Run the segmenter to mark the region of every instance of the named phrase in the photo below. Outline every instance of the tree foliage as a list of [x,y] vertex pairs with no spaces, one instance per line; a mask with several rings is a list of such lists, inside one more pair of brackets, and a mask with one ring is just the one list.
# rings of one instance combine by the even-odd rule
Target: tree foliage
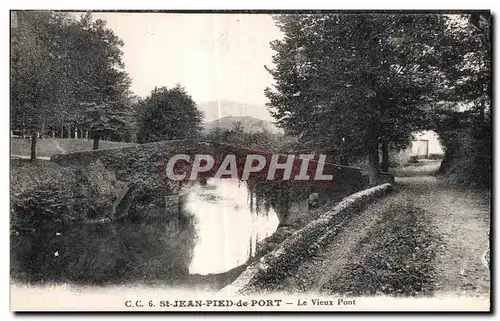
[[73,42],[71,49],[73,66],[71,66],[77,77],[75,83],[74,96],[77,100],[77,105],[81,108],[85,123],[88,123],[93,139],[109,135],[116,135],[125,130],[127,110],[130,105],[127,100],[131,94],[129,90],[130,80],[124,69],[121,48],[124,42],[116,36],[112,30],[106,28],[105,21],[98,19],[93,21],[91,15],[88,13],[82,17],[72,38]]
[[139,143],[145,143],[166,140],[191,138],[196,137],[200,134],[203,115],[198,109],[195,103],[182,86],[178,85],[171,89],[165,87],[155,88],[147,98],[139,103],[140,114],[138,121],[138,128],[137,139]]
[[58,74],[63,70],[62,58],[59,52],[60,43],[56,40],[63,27],[61,18],[48,12],[27,12],[19,12],[15,22],[16,26],[13,30],[11,49],[11,103],[12,107],[11,126],[25,129],[30,134],[36,133],[44,123],[51,122],[58,110],[57,105],[66,88],[64,81]]
[[11,124],[12,128],[32,135],[32,149],[35,151],[36,137],[66,126],[70,138],[72,134],[70,129],[78,128],[82,137],[84,127],[96,141],[104,135],[123,133],[130,118],[130,80],[124,69],[121,49],[123,42],[108,28],[103,20],[94,20],[90,13],[82,15],[78,20],[69,14],[46,11],[15,11],[12,29],[11,64]]
[[379,145],[386,149],[388,144],[403,148],[409,141],[413,132],[432,127],[430,110],[435,102],[443,99],[455,80],[450,78],[450,59],[456,53],[452,50],[458,44],[453,35],[454,30],[449,17],[441,14],[303,14],[299,15],[281,15],[276,18],[277,24],[284,33],[284,38],[270,43],[276,53],[273,59],[275,68],[267,68],[276,81],[275,89],[267,88],[265,92],[270,101],[268,107],[280,125],[303,140],[330,150],[337,155],[339,161],[368,156],[371,167],[370,179],[373,184],[378,180]]
[[284,152],[285,144],[287,142],[282,134],[272,133],[264,128],[259,131],[245,131],[242,122],[235,122],[231,129],[216,127],[209,131],[205,136],[206,139],[210,141],[215,142],[233,145],[233,146],[265,151],[270,152]]
[[444,57],[446,57],[447,64],[442,66],[450,85],[444,93],[444,99],[446,103],[441,109],[434,111],[433,118],[434,128],[438,133],[445,150],[445,157],[441,165],[439,172],[452,182],[483,187],[488,187],[491,183],[491,138],[492,134],[491,113],[492,78],[491,71],[491,18],[488,12],[475,12],[467,15],[462,15],[453,21],[454,31],[447,45],[441,48]]

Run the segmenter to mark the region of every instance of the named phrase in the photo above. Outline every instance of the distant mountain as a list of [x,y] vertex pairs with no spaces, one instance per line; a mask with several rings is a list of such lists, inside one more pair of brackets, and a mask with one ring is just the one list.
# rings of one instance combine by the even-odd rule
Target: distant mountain
[[206,122],[203,126],[205,131],[207,132],[217,127],[229,130],[233,129],[234,124],[238,122],[241,123],[244,132],[251,132],[251,133],[263,131],[264,129],[272,133],[278,133],[283,131],[277,127],[269,121],[263,120],[248,116],[227,116],[214,121]]
[[197,105],[199,110],[204,113],[206,122],[212,122],[212,121],[230,116],[235,117],[240,117],[247,116],[272,122],[273,120],[269,112],[264,105],[255,105],[245,104],[227,100],[222,100],[218,101],[213,101],[200,103]]

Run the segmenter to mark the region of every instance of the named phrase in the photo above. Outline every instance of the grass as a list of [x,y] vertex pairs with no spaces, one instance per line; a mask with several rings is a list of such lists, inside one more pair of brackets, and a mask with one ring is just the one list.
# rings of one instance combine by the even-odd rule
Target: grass
[[[41,139],[37,140],[37,157],[48,157],[54,155],[71,153],[75,152],[92,150],[93,144],[92,140],[80,139],[67,139],[50,138],[46,139]],[[31,143],[29,139],[15,138],[17,139],[11,139],[10,149],[11,155],[22,156],[30,156],[31,147]],[[99,149],[118,148],[136,145],[133,143],[118,142],[106,141],[99,141]]]
[[333,293],[343,293],[356,296],[373,295],[381,294],[397,296],[414,296],[431,295],[434,290],[434,281],[435,273],[433,262],[436,256],[435,244],[431,241],[436,237],[433,233],[421,209],[415,207],[411,204],[398,204],[390,206],[375,228],[360,242],[351,262],[347,266],[342,274],[334,276],[322,289],[328,292]]

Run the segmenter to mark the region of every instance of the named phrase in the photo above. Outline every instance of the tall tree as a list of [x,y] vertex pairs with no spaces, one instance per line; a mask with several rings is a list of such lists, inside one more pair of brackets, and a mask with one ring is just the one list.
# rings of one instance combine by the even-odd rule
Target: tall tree
[[91,137],[94,141],[93,148],[97,149],[101,138],[108,135],[112,135],[122,132],[126,125],[126,115],[130,106],[128,102],[131,95],[129,91],[130,79],[124,69],[122,46],[124,42],[110,29],[106,28],[106,21],[99,19],[93,20],[91,13],[85,13],[77,24],[73,31],[73,39],[70,54],[70,59],[73,63],[68,76],[74,79],[75,114],[83,115],[84,123],[90,130]]
[[267,88],[265,92],[270,101],[268,107],[281,126],[300,137],[302,141],[312,143],[335,152],[340,156],[361,157],[368,156],[370,167],[370,184],[377,184],[379,175],[379,145],[387,147],[389,143],[402,146],[407,143],[412,132],[425,123],[426,111],[421,107],[432,101],[431,95],[442,75],[432,62],[432,45],[436,44],[434,31],[446,29],[445,18],[441,15],[319,14],[277,16],[277,24],[285,35],[283,39],[272,42],[271,47],[276,53],[272,60],[277,67],[268,70],[276,81],[275,90]]
[[137,139],[139,143],[143,143],[175,139],[183,139],[197,136],[200,134],[203,115],[198,109],[194,101],[180,85],[178,85],[170,90],[165,87],[155,88],[147,98],[139,104],[140,115],[138,122],[138,130]]
[[67,127],[68,137],[72,136],[70,130],[71,126],[79,127],[81,137],[84,127],[90,130],[94,143],[94,148],[98,148],[99,139],[104,136],[116,135],[124,131],[132,112],[131,105],[130,80],[124,69],[121,49],[123,42],[108,28],[103,20],[94,20],[90,13],[84,14],[79,21],[67,14],[47,11],[16,11],[13,18],[11,56],[11,126],[31,135],[31,158],[36,159],[36,140],[39,132],[43,135],[49,127],[53,129]]
[[461,182],[468,185],[489,186],[491,182],[491,137],[492,133],[491,120],[492,71],[491,64],[491,18],[489,12],[476,11],[469,14],[457,16],[451,21],[450,27],[453,31],[436,53],[441,57],[442,64],[440,67],[445,73],[448,85],[442,96],[447,103],[434,112],[434,128],[439,134],[445,150],[445,155],[438,173],[449,174],[452,181]]
[[63,67],[63,56],[60,39],[67,20],[67,15],[41,11],[15,11],[13,15],[12,23],[11,68],[11,126],[31,136],[31,160],[36,159],[36,143],[38,134],[44,131],[48,125],[61,110],[61,103],[66,89],[66,85],[59,76]]

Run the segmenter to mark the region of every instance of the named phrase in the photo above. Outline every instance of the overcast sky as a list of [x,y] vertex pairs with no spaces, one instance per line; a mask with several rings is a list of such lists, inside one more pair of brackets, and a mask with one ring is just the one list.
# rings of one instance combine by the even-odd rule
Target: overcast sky
[[123,52],[127,71],[132,78],[132,90],[140,96],[146,97],[155,86],[173,86],[177,83],[182,84],[197,103],[221,99],[231,100],[243,103],[263,105],[266,101],[262,90],[273,83],[272,78],[263,66],[270,65],[273,52],[270,48],[269,42],[282,36],[270,15],[226,14],[181,14],[159,13],[94,13],[94,17],[106,20],[109,26],[124,42]]

